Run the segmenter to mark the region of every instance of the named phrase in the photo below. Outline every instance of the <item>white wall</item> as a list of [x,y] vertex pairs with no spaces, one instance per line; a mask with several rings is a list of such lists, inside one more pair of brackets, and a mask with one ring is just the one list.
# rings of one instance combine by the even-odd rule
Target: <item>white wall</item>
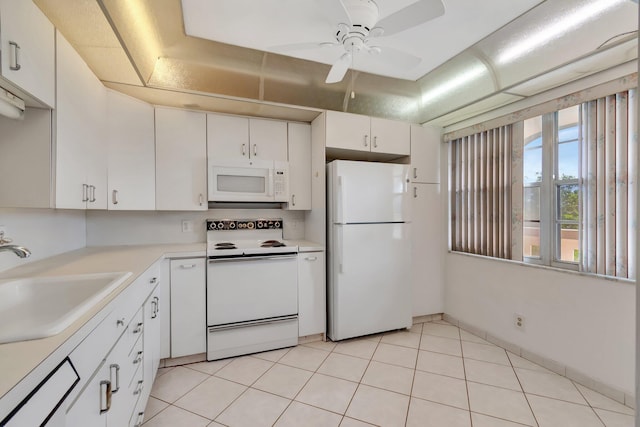
[[[244,218],[284,218],[284,238],[289,239],[304,239],[304,211],[286,211],[278,209],[212,209],[207,211],[197,212],[145,212],[123,211],[87,211],[87,246],[100,246],[146,244],[179,243],[194,243],[206,241],[205,222],[206,218],[231,218],[235,219]],[[182,220],[188,220],[193,221],[194,231],[182,233]]]
[[[446,257],[445,313],[541,356],[552,359],[630,395],[634,393],[635,351],[635,284],[523,265],[513,262],[449,253]],[[514,325],[514,312],[525,316],[525,330],[518,330]]]
[[86,243],[86,234],[85,211],[43,209],[0,209],[0,223],[6,230],[6,236],[13,238],[13,243],[24,246],[33,253],[29,258],[22,259],[7,251],[0,252],[0,272],[20,265],[84,247]]

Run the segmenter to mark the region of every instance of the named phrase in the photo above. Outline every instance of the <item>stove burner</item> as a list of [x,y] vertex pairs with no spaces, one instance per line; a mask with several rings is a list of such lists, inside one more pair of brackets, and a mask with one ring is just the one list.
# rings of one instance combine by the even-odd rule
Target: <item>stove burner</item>
[[216,247],[229,246],[235,246],[235,244],[230,242],[220,242],[215,244]]
[[235,246],[218,246],[214,248],[216,249],[214,250],[230,250],[237,249],[237,247]]
[[262,242],[260,246],[264,248],[275,247],[283,247],[287,246],[283,243],[279,241],[275,240],[267,240],[263,242]]

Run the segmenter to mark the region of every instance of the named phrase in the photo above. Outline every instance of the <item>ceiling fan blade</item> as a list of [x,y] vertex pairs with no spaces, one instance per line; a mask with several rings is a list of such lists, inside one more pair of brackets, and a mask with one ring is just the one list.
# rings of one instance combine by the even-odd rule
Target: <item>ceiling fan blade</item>
[[331,84],[332,83],[336,83],[341,81],[345,75],[351,63],[352,57],[351,53],[347,52],[342,55],[333,65],[326,78],[325,83]]
[[391,47],[386,46],[384,47],[380,47],[380,53],[372,53],[373,56],[377,56],[386,63],[393,64],[396,68],[410,69],[418,65],[423,59],[411,54]]
[[331,25],[335,25],[339,23],[351,24],[351,18],[342,0],[315,0],[315,5],[324,17],[327,23],[330,23]]
[[444,14],[445,10],[444,6],[441,0],[419,0],[419,1],[386,17],[378,22],[375,27],[384,29],[384,36],[389,36],[398,33],[426,22]]

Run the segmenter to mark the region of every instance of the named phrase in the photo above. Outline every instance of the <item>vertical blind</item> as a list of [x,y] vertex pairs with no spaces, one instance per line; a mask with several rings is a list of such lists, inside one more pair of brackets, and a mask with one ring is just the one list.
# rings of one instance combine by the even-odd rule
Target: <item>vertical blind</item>
[[632,89],[582,104],[581,130],[582,134],[581,158],[582,194],[581,209],[582,226],[581,233],[581,262],[583,271],[626,278],[636,278],[635,265],[636,244],[635,240],[636,220],[636,179],[637,167],[636,163],[637,137],[637,91]]
[[450,155],[450,224],[451,246],[452,250],[503,258],[511,258],[511,138],[511,124],[460,138],[449,143]]

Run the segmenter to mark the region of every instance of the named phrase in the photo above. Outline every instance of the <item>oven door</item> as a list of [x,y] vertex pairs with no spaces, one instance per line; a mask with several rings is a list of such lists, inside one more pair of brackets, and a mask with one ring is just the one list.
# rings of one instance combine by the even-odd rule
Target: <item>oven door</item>
[[273,162],[263,161],[259,162],[247,161],[237,161],[239,162],[210,164],[209,169],[208,197],[209,201],[220,202],[265,202],[274,201],[273,176]]
[[297,254],[274,254],[272,255],[246,256],[223,258],[212,258],[208,259],[207,278],[207,326],[213,326],[293,315],[297,314]]

